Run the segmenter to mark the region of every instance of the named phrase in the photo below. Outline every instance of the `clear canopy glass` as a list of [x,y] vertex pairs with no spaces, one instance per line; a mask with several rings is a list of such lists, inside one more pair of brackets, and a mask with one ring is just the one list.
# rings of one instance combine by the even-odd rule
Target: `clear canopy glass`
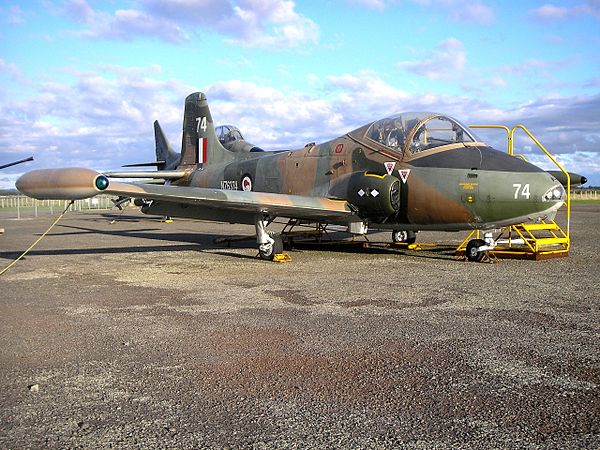
[[411,112],[396,115],[376,121],[366,132],[367,137],[398,152],[409,151],[415,153],[450,144],[456,144],[466,142],[478,142],[476,136],[463,125],[451,117],[433,113],[423,112]]
[[224,145],[230,142],[238,140],[242,140],[244,139],[241,133],[237,127],[230,125],[222,125],[215,128],[216,133],[218,138],[222,145]]

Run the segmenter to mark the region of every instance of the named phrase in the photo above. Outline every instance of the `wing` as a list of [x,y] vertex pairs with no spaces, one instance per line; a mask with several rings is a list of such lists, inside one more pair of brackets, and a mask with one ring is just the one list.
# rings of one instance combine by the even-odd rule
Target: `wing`
[[[262,214],[273,217],[282,217],[337,222],[349,222],[354,220],[355,211],[348,202],[341,200],[334,200],[322,197],[316,197],[270,193],[237,191],[184,186],[160,185],[109,181],[106,176],[90,169],[80,168],[64,168],[60,169],[40,169],[26,173],[17,180],[16,187],[23,193],[36,199],[63,199],[68,200],[89,198],[102,193],[157,201],[171,206],[173,210],[178,205],[187,205],[194,206],[196,210],[210,210],[210,220],[236,221],[244,216],[246,222],[249,216]],[[193,217],[201,217],[199,213]]]
[[224,212],[236,211],[245,213],[264,214],[273,217],[280,217],[329,221],[351,221],[355,214],[349,203],[343,200],[334,200],[322,197],[316,197],[270,193],[237,191],[206,188],[175,186],[165,186],[129,183],[112,182],[104,192],[109,194],[176,203],[194,205],[199,207],[216,208]]

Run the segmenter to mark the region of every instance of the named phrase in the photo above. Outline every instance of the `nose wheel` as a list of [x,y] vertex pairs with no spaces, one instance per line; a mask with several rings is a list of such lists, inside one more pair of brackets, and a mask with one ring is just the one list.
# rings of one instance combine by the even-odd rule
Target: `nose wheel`
[[473,239],[468,242],[466,249],[466,256],[469,261],[480,262],[484,257],[487,253],[487,249],[480,249],[486,246],[486,242],[481,239]]
[[394,230],[392,233],[392,239],[394,243],[413,244],[416,240],[416,231],[398,230]]
[[493,238],[492,232],[484,232],[484,239],[473,239],[469,241],[466,247],[466,256],[469,261],[477,262],[481,262],[486,256],[490,250],[494,250],[498,242]]

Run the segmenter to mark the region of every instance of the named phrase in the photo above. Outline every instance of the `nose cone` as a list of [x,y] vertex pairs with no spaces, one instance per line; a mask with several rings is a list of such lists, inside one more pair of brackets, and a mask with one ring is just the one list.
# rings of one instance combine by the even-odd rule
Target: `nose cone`
[[536,173],[530,174],[526,177],[523,177],[518,174],[514,176],[520,179],[521,185],[520,189],[514,182],[514,202],[522,205],[530,210],[528,217],[531,221],[542,217],[549,212],[554,212],[562,206],[566,199],[566,192],[565,187],[552,176],[545,172],[541,171]]

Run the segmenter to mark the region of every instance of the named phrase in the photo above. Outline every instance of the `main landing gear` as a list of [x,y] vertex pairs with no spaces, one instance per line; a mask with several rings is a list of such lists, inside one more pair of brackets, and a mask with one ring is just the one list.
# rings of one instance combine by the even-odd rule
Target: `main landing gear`
[[413,244],[416,240],[416,231],[398,230],[393,230],[392,233],[392,239],[394,243]]
[[273,234],[266,231],[266,227],[269,223],[269,221],[263,218],[256,218],[255,224],[259,254],[260,258],[264,260],[273,260],[277,254],[283,253],[283,242],[280,234]]

